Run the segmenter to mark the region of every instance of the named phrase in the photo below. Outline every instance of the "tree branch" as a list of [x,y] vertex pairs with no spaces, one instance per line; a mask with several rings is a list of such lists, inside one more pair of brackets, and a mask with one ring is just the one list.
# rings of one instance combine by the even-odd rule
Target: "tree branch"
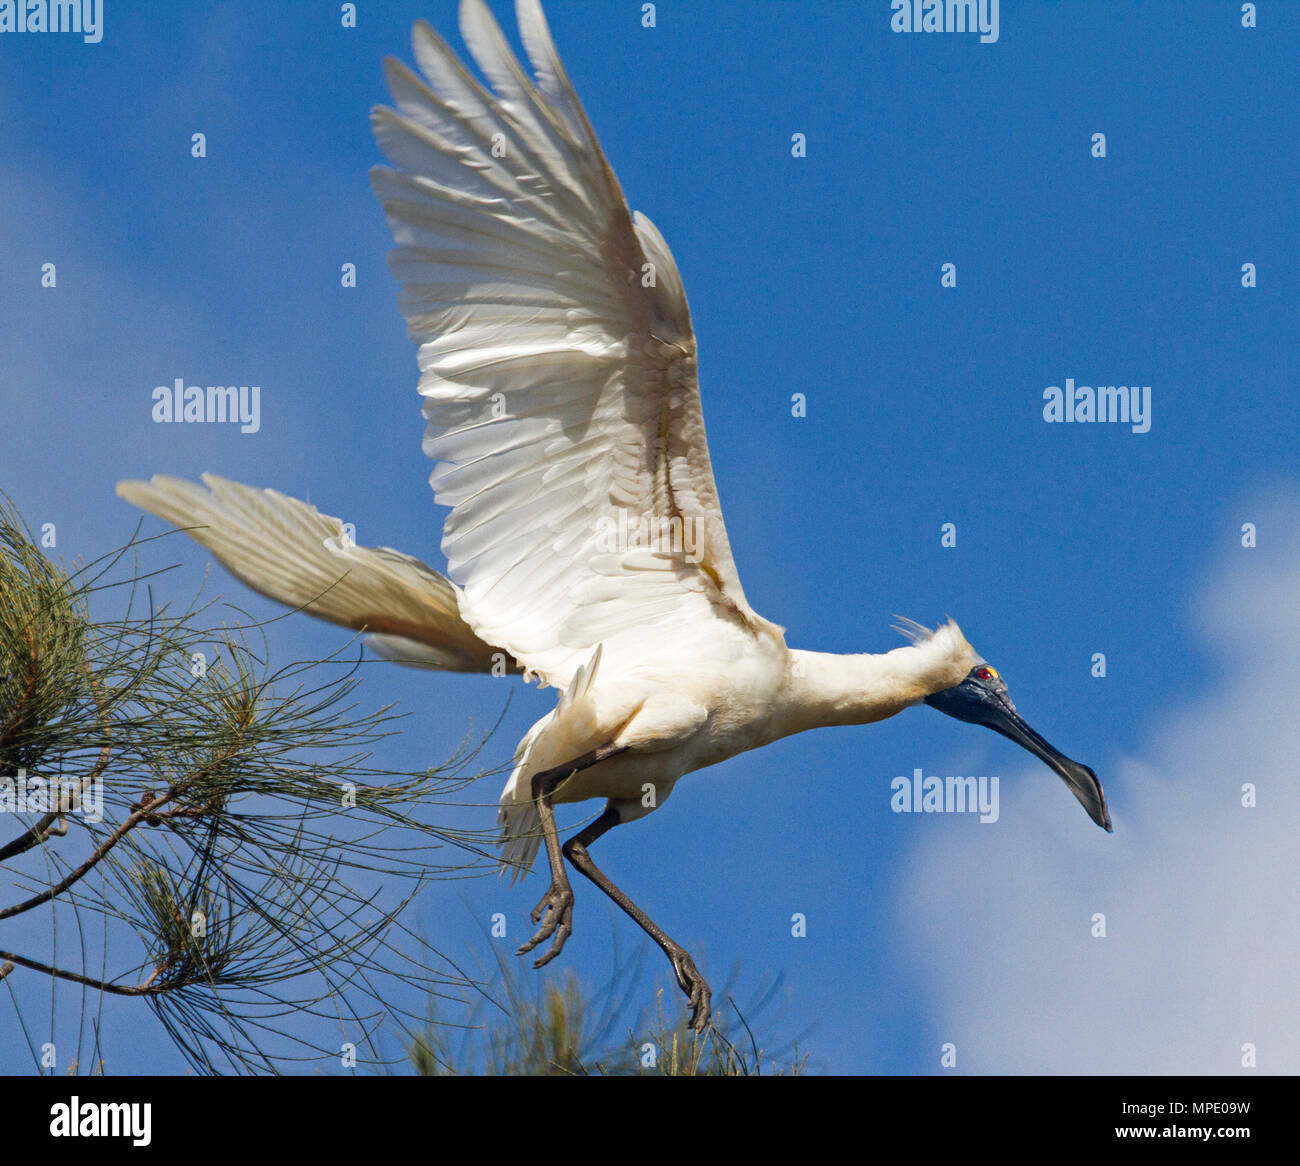
[[[42,843],[51,835],[61,835],[66,833],[66,824],[60,829],[57,823],[69,812],[77,807],[71,805],[63,806],[62,795],[59,810],[48,813],[27,831],[0,849],[0,863],[13,858]],[[80,784],[80,796],[102,775],[109,759],[111,734],[98,681],[87,660],[82,666],[96,699],[104,740],[97,763]]]
[[10,952],[0,951],[0,958],[9,962],[0,971],[1,977],[16,964],[51,976],[98,989],[107,993],[126,996],[134,996],[159,995],[174,989],[176,985],[151,986],[153,977],[146,984],[138,986],[117,984],[57,968]]
[[140,822],[155,818],[158,808],[174,800],[189,787],[230,758],[238,748],[238,743],[231,745],[212,766],[201,769],[189,778],[172,786],[163,794],[155,797],[132,812],[111,835],[77,868],[51,887],[27,900],[0,910],[0,921],[15,916],[54,899],[86,875]]

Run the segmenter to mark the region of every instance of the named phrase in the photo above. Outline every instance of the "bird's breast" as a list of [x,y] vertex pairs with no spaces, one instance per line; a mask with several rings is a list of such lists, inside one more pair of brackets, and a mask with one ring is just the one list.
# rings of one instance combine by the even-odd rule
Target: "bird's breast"
[[[773,651],[721,652],[696,654],[690,661],[678,659],[673,668],[647,668],[644,673],[600,676],[590,698],[593,722],[608,726],[621,724],[615,742],[626,745],[628,750],[572,777],[557,794],[557,801],[576,801],[599,796],[620,799],[642,799],[658,789],[667,790],[679,777],[766,744],[781,734],[773,729],[784,688],[784,667]],[[630,692],[638,693],[633,715],[625,721],[620,720]]]

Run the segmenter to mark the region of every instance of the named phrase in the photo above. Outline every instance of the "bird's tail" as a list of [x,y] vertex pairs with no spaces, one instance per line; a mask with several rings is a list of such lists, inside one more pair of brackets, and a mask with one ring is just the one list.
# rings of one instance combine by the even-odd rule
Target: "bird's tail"
[[[591,713],[584,707],[599,669],[603,647],[599,643],[585,664],[579,667],[557,703],[555,710],[535,723],[520,742],[515,754],[513,771],[501,795],[498,822],[500,826],[500,873],[510,870],[512,883],[531,869],[542,840],[541,823],[531,785],[533,775],[558,761],[562,762],[591,746]],[[561,726],[560,738],[567,756],[554,757],[554,734],[546,735]]]
[[353,545],[339,519],[321,514],[314,507],[270,489],[261,490],[205,473],[202,485],[160,474],[147,481],[118,482],[119,497],[186,530],[235,576],[261,594],[329,622],[367,632],[367,642],[379,656],[412,666],[464,672],[486,672],[517,667],[507,653],[482,641],[461,617],[457,590],[444,576],[412,557],[388,548],[366,548]]
[[553,714],[549,714],[533,725],[518,744],[514,758],[514,767],[501,796],[497,822],[501,829],[500,836],[499,875],[509,871],[512,884],[531,869],[542,838],[540,817],[526,779],[535,768],[529,764],[533,744],[553,719]]
[[502,803],[498,813],[498,823],[501,828],[500,838],[499,873],[504,874],[508,869],[512,884],[531,869],[542,838],[540,817],[534,803],[530,802]]

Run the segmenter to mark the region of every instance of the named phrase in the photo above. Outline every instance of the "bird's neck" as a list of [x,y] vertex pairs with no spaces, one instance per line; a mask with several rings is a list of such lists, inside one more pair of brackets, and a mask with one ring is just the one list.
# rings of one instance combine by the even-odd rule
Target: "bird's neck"
[[776,717],[781,736],[819,727],[868,723],[888,718],[927,696],[960,683],[969,668],[968,661],[909,644],[884,654],[841,655],[792,649],[789,653],[789,671],[786,684],[787,699]]

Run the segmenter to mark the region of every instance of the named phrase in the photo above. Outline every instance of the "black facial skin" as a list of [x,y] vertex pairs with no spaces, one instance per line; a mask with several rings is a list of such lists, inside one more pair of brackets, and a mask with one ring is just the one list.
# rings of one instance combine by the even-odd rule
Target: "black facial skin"
[[982,663],[976,665],[961,684],[925,698],[925,703],[956,719],[985,726],[1005,736],[1040,758],[1062,778],[1095,822],[1109,832],[1112,828],[1102,788],[1092,769],[1064,756],[1033,730],[1020,716],[1010,698],[1005,682],[992,666]]

